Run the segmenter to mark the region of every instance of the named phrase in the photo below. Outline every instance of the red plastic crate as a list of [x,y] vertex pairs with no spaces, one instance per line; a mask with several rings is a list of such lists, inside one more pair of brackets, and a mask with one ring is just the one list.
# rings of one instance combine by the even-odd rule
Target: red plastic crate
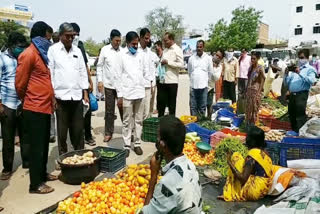
[[272,129],[278,129],[288,131],[292,130],[291,127],[291,126],[290,122],[281,121],[272,117],[259,117],[259,118],[265,126],[267,126],[271,128]]
[[238,136],[236,135],[242,136],[246,136],[246,133],[243,133],[231,130],[232,129],[225,128],[220,131],[226,134],[231,134],[233,136]]

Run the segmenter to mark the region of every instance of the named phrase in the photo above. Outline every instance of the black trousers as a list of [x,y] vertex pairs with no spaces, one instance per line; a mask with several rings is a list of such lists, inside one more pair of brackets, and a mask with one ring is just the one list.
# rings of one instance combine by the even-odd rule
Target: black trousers
[[61,155],[68,152],[67,141],[67,135],[69,130],[70,139],[72,146],[76,150],[84,149],[84,141],[83,132],[84,124],[83,109],[83,105],[82,101],[67,101],[57,100],[58,107],[56,111],[57,121],[57,126],[58,146],[59,154]]
[[50,114],[46,114],[24,110],[23,115],[24,124],[27,126],[25,127],[28,132],[27,138],[25,139],[30,146],[29,155],[30,159],[29,163],[30,185],[30,189],[35,189],[39,187],[42,183],[46,182],[47,165],[48,159],[48,155],[50,132],[50,128],[51,116]]
[[280,101],[282,105],[286,106],[288,105],[287,98],[288,87],[285,83],[285,79],[284,78],[282,83],[281,90],[281,96],[279,100]]
[[246,90],[248,80],[243,78],[239,78],[238,81],[238,94],[244,94]]
[[307,102],[308,98],[308,91],[301,91],[303,92],[294,93],[290,93],[289,101],[288,106],[289,117],[291,124],[292,130],[298,133],[299,133],[299,129],[304,125],[307,120],[306,109]]
[[[117,97],[117,93],[115,89],[113,89],[105,88],[105,136],[112,136],[114,132],[115,111],[115,105]],[[123,120],[123,109],[119,108],[120,116],[122,122]]]
[[236,101],[236,97],[235,82],[229,82],[224,80],[223,83],[223,98],[226,99],[232,100],[232,103],[235,103]]
[[169,114],[171,115],[175,115],[176,109],[176,101],[178,88],[178,84],[161,84],[160,82],[158,90],[158,98],[157,102],[158,108],[158,116],[160,117],[164,116],[166,106],[170,107],[169,108]]
[[[23,143],[22,136],[22,124],[21,117],[17,115],[17,111],[9,108],[4,105],[3,104],[4,110],[4,115],[0,118],[1,122],[1,130],[3,141],[2,155],[3,161],[3,168],[4,166],[3,172],[11,172],[13,168],[14,155],[15,149],[15,138],[16,130],[18,130],[18,134],[20,139],[20,145],[24,144]],[[22,151],[21,149],[21,153],[22,155]],[[23,160],[23,155],[22,158]]]
[[90,109],[90,107],[86,114],[84,120],[84,130],[85,140],[89,140],[92,139],[91,126],[91,119],[92,113]]

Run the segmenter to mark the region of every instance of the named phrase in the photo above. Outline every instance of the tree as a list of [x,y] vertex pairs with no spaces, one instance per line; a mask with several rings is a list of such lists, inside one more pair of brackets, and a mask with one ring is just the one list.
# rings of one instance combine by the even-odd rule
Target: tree
[[258,28],[260,23],[262,11],[258,11],[254,8],[251,7],[247,8],[241,6],[232,11],[232,16],[233,16],[229,25],[222,19],[218,21],[215,25],[209,25],[210,40],[207,47],[208,51],[214,51],[221,47],[225,49],[230,48],[240,50],[244,48],[251,49],[255,47],[258,37]]
[[166,32],[170,32],[175,34],[176,40],[177,43],[180,44],[182,40],[183,36],[185,32],[185,28],[183,25],[183,17],[180,15],[174,15],[169,11],[168,7],[159,7],[150,11],[145,17],[146,22],[146,26],[151,32],[154,40],[161,40]]
[[25,35],[28,31],[27,28],[12,21],[0,21],[0,49],[1,49],[5,46],[7,42],[8,36],[11,32],[19,32]]
[[91,38],[87,39],[84,43],[84,46],[87,52],[90,56],[98,56],[99,54],[99,50],[105,45],[102,43],[98,43]]

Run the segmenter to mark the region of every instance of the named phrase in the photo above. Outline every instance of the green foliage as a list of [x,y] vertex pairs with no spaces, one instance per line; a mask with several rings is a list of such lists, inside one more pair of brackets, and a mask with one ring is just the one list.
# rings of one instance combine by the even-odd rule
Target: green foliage
[[237,50],[241,50],[243,48],[251,49],[255,47],[258,36],[258,29],[262,16],[261,17],[262,11],[258,11],[254,8],[251,7],[247,8],[241,6],[232,11],[232,19],[229,25],[224,19],[217,20],[219,21],[215,24],[210,24],[208,29],[210,36],[210,40],[207,46],[207,51],[215,51],[220,48],[226,49],[228,48],[232,48]]
[[27,31],[28,32],[26,27],[23,26],[11,21],[0,21],[0,49],[4,47],[5,46],[7,42],[8,36],[11,32],[15,32],[13,31],[19,32],[25,35],[26,35]]
[[84,42],[84,46],[86,51],[89,55],[90,56],[98,56],[99,54],[99,50],[105,45],[102,43],[98,43],[91,38],[90,38],[85,41]]
[[185,28],[183,25],[183,17],[180,15],[174,15],[169,11],[168,7],[159,7],[152,10],[145,16],[146,26],[152,33],[153,38],[156,40],[162,40],[163,36],[164,36],[165,32],[170,32],[175,34],[175,38],[177,43],[180,44],[182,40],[183,36],[185,32]]

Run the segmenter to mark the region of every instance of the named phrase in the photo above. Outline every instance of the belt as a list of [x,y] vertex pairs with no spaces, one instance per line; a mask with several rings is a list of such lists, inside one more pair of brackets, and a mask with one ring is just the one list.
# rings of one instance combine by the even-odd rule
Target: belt
[[309,93],[309,91],[305,90],[307,91],[294,92],[289,93],[292,95],[296,95],[294,96],[305,93]]

